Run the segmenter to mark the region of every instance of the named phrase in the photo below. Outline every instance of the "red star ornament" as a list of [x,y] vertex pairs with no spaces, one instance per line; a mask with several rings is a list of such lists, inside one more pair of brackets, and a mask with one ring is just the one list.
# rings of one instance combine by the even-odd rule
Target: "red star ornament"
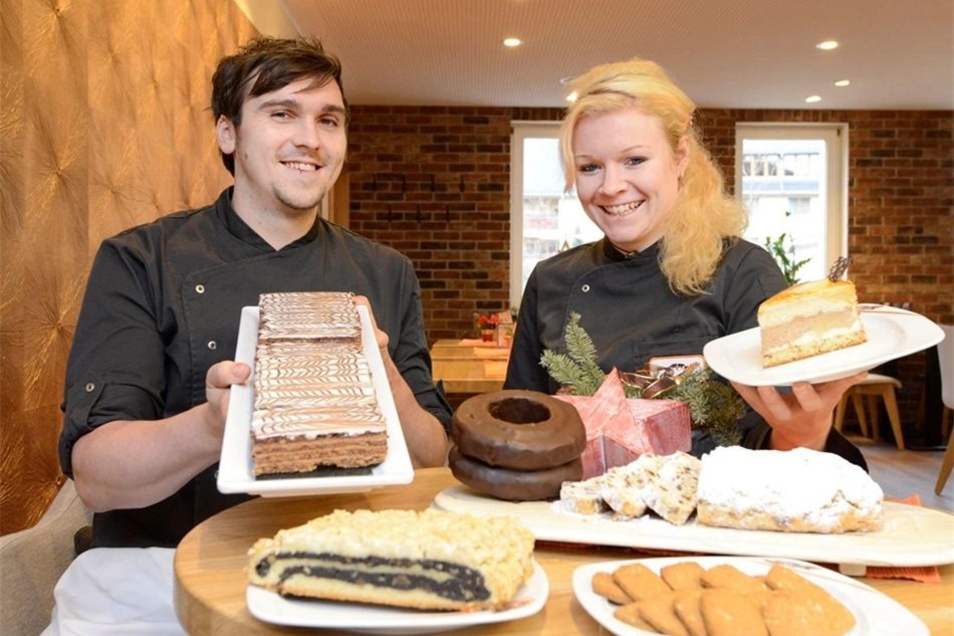
[[558,395],[554,396],[571,404],[577,409],[586,428],[587,444],[582,456],[584,479],[600,475],[610,468],[629,464],[642,454],[649,453],[667,455],[679,451],[689,452],[691,448],[691,425],[689,408],[682,401],[659,399],[627,399],[617,371],[613,369],[593,396]]

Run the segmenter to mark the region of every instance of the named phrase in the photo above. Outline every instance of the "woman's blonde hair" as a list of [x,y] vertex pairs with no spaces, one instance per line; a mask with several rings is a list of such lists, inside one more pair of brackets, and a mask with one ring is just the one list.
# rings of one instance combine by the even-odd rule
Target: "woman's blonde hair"
[[718,266],[724,247],[724,240],[739,237],[747,224],[747,214],[742,204],[725,193],[723,176],[699,138],[692,121],[695,105],[669,78],[658,64],[636,58],[631,60],[597,66],[570,83],[568,90],[577,93],[563,120],[560,133],[560,145],[568,192],[574,186],[576,169],[574,160],[573,133],[580,120],[590,115],[607,113],[634,106],[660,120],[674,154],[682,137],[686,137],[689,145],[689,162],[681,178],[677,199],[667,216],[660,257],[661,268],[671,288],[677,293],[689,295],[702,292]]

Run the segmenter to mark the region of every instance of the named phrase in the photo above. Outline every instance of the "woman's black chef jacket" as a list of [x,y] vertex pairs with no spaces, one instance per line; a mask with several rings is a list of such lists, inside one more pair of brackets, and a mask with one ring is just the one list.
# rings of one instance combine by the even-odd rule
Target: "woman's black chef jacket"
[[[538,390],[552,395],[559,388],[539,362],[544,350],[565,351],[564,330],[573,312],[581,315],[580,324],[594,342],[602,370],[634,371],[644,366],[651,357],[701,354],[706,342],[757,326],[757,311],[761,302],[788,286],[774,259],[764,249],[741,239],[728,245],[715,274],[704,293],[692,296],[679,296],[670,289],[660,267],[658,244],[630,257],[622,255],[605,239],[569,249],[539,263],[529,277],[522,299],[504,388]],[[762,448],[768,444],[768,425],[752,412],[740,423],[745,447]],[[836,431],[832,431],[826,449],[864,467],[863,455]],[[712,439],[694,430],[693,452],[700,455],[713,447]]]
[[[449,427],[450,409],[431,379],[431,365],[423,325],[419,283],[409,258],[318,218],[308,234],[277,252],[237,216],[230,205],[230,190],[224,191],[212,206],[173,214],[129,230],[103,242],[93,264],[68,363],[60,460],[64,473],[72,476],[71,449],[79,437],[112,420],[153,420],[173,416],[205,401],[205,374],[213,363],[234,358],[241,308],[258,304],[259,293],[289,291],[346,291],[369,297],[378,327],[389,335],[389,353],[423,407]],[[188,530],[212,514],[248,498],[241,495],[221,495],[215,486],[216,463],[166,500],[142,509],[116,510],[94,515],[93,546],[175,546]]]

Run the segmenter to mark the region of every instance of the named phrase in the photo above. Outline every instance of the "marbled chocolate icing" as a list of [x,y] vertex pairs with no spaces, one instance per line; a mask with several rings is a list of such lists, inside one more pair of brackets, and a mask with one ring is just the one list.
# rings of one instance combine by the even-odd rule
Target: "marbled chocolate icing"
[[312,471],[318,466],[360,467],[380,463],[386,455],[386,422],[378,405],[370,366],[362,351],[360,319],[351,294],[318,292],[263,294],[260,299],[260,320],[254,380],[255,398],[251,429],[256,474]]
[[309,438],[314,438],[321,435],[357,435],[362,433],[379,431],[382,416],[376,404],[359,406],[318,406],[262,412],[256,411],[253,417],[255,436],[259,439],[266,439],[280,436],[287,437],[303,436]]
[[260,298],[260,338],[273,339],[321,338],[358,338],[360,334],[360,325],[356,308],[353,303],[353,295],[333,292],[311,292],[307,293],[287,293],[263,294]]

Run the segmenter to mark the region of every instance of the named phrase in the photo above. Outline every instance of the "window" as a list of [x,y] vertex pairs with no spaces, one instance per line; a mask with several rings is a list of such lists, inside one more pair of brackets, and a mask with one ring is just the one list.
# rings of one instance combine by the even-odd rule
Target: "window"
[[540,261],[562,250],[599,239],[603,235],[583,211],[574,191],[564,193],[565,182],[558,142],[559,122],[514,122],[512,135],[511,188],[511,304],[518,306],[527,280],[534,266]]
[[736,174],[737,194],[746,205],[750,216],[745,238],[760,245],[784,232],[794,250],[794,261],[809,259],[796,275],[801,280],[811,280],[823,278],[837,258],[847,254],[847,198],[846,193],[847,127],[843,125],[761,124],[738,124],[736,134]]

